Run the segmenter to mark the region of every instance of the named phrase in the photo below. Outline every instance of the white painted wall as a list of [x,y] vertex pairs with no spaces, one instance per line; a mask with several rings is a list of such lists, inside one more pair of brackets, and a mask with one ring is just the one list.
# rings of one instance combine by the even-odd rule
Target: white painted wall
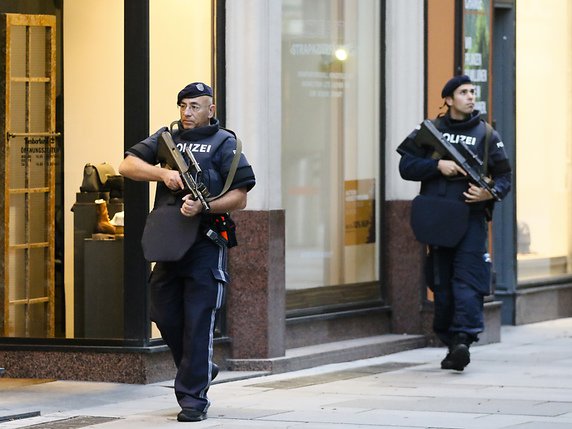
[[64,145],[64,181],[65,268],[66,326],[66,336],[73,337],[74,261],[73,238],[73,214],[70,210],[73,206],[83,178],[83,169],[85,164],[106,162],[114,166],[115,171],[123,158],[123,83],[123,2],[114,0],[64,0],[63,48],[64,74],[64,120],[65,126]]
[[212,46],[211,31],[211,0],[150,0],[149,10],[150,18],[150,132],[154,132],[162,126],[167,126],[173,121],[179,119],[179,109],[176,103],[176,98],[179,91],[189,83],[197,81],[201,81],[212,86],[211,77],[212,72],[211,57],[214,53]]

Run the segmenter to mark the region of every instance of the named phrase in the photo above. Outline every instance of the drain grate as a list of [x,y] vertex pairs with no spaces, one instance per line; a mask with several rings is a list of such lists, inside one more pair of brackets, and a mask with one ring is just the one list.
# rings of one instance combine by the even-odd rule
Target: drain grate
[[251,384],[250,387],[261,387],[279,389],[291,389],[303,387],[356,378],[374,374],[378,374],[397,370],[420,365],[424,363],[389,362],[381,364],[321,374],[316,375],[299,377],[271,382]]
[[119,419],[115,417],[83,416],[76,416],[69,418],[50,422],[46,422],[23,427],[26,428],[31,428],[54,429],[77,429],[108,422]]

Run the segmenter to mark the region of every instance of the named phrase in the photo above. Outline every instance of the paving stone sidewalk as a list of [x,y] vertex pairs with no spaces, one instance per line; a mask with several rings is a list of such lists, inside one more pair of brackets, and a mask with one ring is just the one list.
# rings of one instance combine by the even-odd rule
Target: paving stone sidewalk
[[[235,381],[219,382],[211,387],[210,396],[212,403],[207,420],[199,423],[180,423],[175,420],[179,410],[175,401],[171,382],[141,385],[60,381],[16,385],[9,388],[0,388],[0,415],[39,412],[38,416],[0,423],[0,428],[22,428],[71,429],[88,427],[97,429],[191,427],[201,428],[330,429],[380,428],[385,429],[572,429],[572,318],[514,327],[503,326],[501,343],[471,347],[472,361],[464,372],[444,371],[438,366],[446,351],[441,348],[422,348],[377,358],[332,365],[283,374],[247,378]],[[221,381],[233,374],[221,373]]]

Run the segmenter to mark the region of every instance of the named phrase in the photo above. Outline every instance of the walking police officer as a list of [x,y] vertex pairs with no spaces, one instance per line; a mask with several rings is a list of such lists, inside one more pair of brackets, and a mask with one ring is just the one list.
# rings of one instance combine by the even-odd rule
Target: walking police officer
[[[157,325],[173,356],[177,369],[175,381],[175,395],[182,409],[177,418],[183,422],[204,420],[210,403],[207,397],[208,387],[219,370],[212,360],[214,331],[217,312],[223,303],[224,289],[229,280],[227,272],[227,243],[232,241],[233,228],[229,228],[228,212],[245,208],[247,200],[247,193],[255,184],[254,172],[244,156],[237,147],[237,140],[232,132],[221,128],[215,114],[212,89],[203,82],[193,82],[178,92],[177,100],[180,110],[180,119],[171,129],[172,139],[182,154],[189,147],[200,167],[206,188],[211,195],[218,195],[223,189],[229,175],[232,180],[227,192],[210,202],[210,211],[205,213],[203,204],[187,195],[180,196],[185,187],[178,171],[161,167],[158,155],[160,135],[168,129],[162,128],[147,138],[128,149],[119,169],[121,174],[133,180],[158,182],[153,213],[167,218],[162,231],[152,233],[160,241],[156,248],[165,248],[165,257],[154,248],[153,256],[146,258],[157,261],[150,278],[151,304],[151,318]],[[234,156],[240,156],[236,170],[232,167]],[[150,216],[145,227],[150,226]]]
[[[491,192],[469,181],[466,172],[454,161],[441,156],[430,147],[417,140],[418,127],[400,145],[397,150],[401,157],[399,167],[402,179],[421,182],[420,194],[412,206],[412,225],[417,237],[423,236],[428,248],[426,267],[427,283],[434,293],[434,317],[433,328],[436,334],[448,348],[448,353],[441,363],[441,368],[462,371],[470,362],[469,346],[478,339],[478,334],[484,330],[483,313],[484,296],[490,294],[491,264],[487,251],[488,222],[494,204]],[[433,121],[436,127],[451,144],[460,146],[460,141],[482,161],[482,173],[490,178],[493,192],[500,201],[511,189],[511,168],[500,137],[480,116],[480,112],[475,109],[475,87],[467,75],[452,77],[444,86],[441,94],[448,111]],[[413,219],[436,219],[441,225],[432,225],[432,231],[415,231],[424,228],[422,222],[414,223]]]

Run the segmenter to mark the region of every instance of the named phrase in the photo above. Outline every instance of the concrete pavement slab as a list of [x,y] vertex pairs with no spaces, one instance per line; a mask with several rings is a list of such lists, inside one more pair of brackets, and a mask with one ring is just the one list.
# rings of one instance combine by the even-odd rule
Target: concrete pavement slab
[[561,319],[532,325],[502,327],[502,343],[471,347],[472,361],[464,372],[442,371],[438,365],[445,353],[444,348],[422,348],[371,359],[324,366],[300,371],[238,380],[213,385],[209,393],[212,403],[207,421],[183,425],[175,420],[178,410],[171,382],[146,385],[59,381],[25,385],[3,390],[0,384],[0,413],[39,410],[43,415],[17,421],[0,423],[0,429],[32,427],[51,429],[69,429],[65,422],[95,421],[104,417],[111,420],[82,426],[97,429],[186,427],[236,429],[246,428],[285,429],[390,429],[555,429],[572,428],[572,319]]

